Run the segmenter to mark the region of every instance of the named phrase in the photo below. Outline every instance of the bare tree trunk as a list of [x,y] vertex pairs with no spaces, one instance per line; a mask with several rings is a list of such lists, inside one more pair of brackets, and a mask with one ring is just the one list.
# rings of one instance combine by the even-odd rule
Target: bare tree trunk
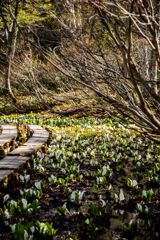
[[1,5],[2,3],[0,2],[0,14],[5,27],[6,33],[6,37],[8,41],[8,48],[6,60],[7,62],[6,67],[5,80],[6,84],[6,88],[10,97],[13,101],[13,102],[17,102],[18,101],[14,95],[11,88],[10,80],[10,76],[12,61],[14,57],[15,52],[16,42],[17,33],[18,29],[16,25],[17,25],[18,11],[19,4],[19,0],[16,0],[14,12],[14,15],[11,10],[10,12],[11,16],[10,16],[12,21],[13,18],[13,21],[11,22],[11,26],[8,26],[8,21],[7,23],[6,17],[2,9],[3,5]]
[[[81,10],[81,4],[79,3],[75,3],[71,1],[66,1],[66,2],[68,6],[67,6],[69,10],[70,14],[70,27],[74,29],[75,30],[79,30],[80,33],[82,30],[82,25]],[[75,12],[75,8],[76,10],[78,12]]]
[[141,47],[142,61],[142,75],[145,80],[146,78],[147,83],[149,80],[149,68],[148,57],[147,46],[146,44],[142,44]]
[[81,4],[78,4],[77,7],[78,18],[77,21],[77,27],[80,33],[82,32],[82,23],[81,10]]
[[18,30],[17,28],[13,26],[12,28],[13,28],[8,34],[8,46],[7,59],[6,74],[5,78],[6,84],[6,88],[10,97],[13,101],[13,102],[17,102],[18,101],[14,95],[11,88],[10,79],[10,75],[12,63],[13,58],[14,58],[16,43],[17,30]]
[[124,77],[127,78],[128,74],[127,66],[126,66],[125,62],[123,63],[124,69]]
[[155,53],[153,49],[151,52],[151,75],[150,77],[151,85],[155,93],[157,94],[157,66],[158,66]]
[[74,6],[75,8],[74,3],[70,3],[69,9],[70,9],[71,16],[70,20],[71,18],[70,27],[73,27],[71,28],[76,29],[76,19],[75,14],[75,10]]
[[[160,4],[158,8],[159,24],[159,31],[158,38],[160,44]],[[159,92],[158,93],[160,97],[160,85],[157,85],[158,90]],[[160,104],[159,103],[159,105],[160,105]]]

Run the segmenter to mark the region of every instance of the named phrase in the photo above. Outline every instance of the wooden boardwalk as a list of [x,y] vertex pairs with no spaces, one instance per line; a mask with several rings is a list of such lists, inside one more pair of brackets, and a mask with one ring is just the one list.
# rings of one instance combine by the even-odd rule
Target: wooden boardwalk
[[[42,146],[48,139],[49,135],[49,132],[44,129],[40,126],[36,125],[29,125],[29,128],[34,131],[34,132],[31,138],[21,146],[10,152],[6,157],[1,160],[0,161],[0,181],[4,180],[8,175],[9,175],[16,169],[22,165],[29,160],[31,153],[32,153]],[[12,130],[13,131],[8,130],[10,129],[10,125],[7,127],[8,124],[3,124],[0,126],[4,127],[5,125],[5,128],[3,130],[1,135],[0,136],[1,141],[0,142],[1,145],[0,146],[7,142],[8,142],[9,139],[13,138],[13,132],[14,134],[16,133]],[[4,130],[5,134],[3,134],[3,132]],[[9,137],[6,136],[10,135],[9,136]]]

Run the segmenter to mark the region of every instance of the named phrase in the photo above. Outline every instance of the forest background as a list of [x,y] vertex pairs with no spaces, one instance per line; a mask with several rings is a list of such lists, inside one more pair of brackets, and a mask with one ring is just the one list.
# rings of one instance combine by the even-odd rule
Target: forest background
[[[142,131],[147,135],[153,139],[159,141],[160,129],[160,123],[159,119],[160,113],[159,108],[160,96],[159,85],[160,43],[159,45],[160,17],[160,6],[159,1],[143,0],[144,1],[134,0],[127,1],[113,0],[108,1],[106,0],[97,1],[87,0],[72,1],[66,0],[61,1],[47,0],[22,1],[2,0],[0,4],[0,26],[1,30],[0,35],[0,59],[1,65],[0,74],[1,84],[0,88],[1,94],[1,114],[6,113],[6,105],[10,106],[9,114],[13,111],[24,111],[26,104],[31,111],[31,105],[43,106],[53,113],[63,115],[73,114],[77,111],[87,111],[95,109],[114,117],[117,119],[126,117],[130,123],[140,126]],[[61,111],[58,106],[59,104],[63,106]],[[7,94],[13,102],[8,101]]]

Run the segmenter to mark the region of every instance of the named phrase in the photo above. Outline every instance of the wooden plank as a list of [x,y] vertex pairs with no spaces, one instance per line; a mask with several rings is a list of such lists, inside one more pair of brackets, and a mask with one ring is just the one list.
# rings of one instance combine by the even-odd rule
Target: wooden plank
[[16,159],[18,157],[16,156],[12,157],[14,156],[8,156],[6,157],[1,160],[0,161],[0,167],[1,169],[4,165],[5,166]]
[[12,170],[0,170],[0,181],[4,180],[7,176],[8,178],[8,174],[9,175],[14,171]]
[[42,138],[37,138],[32,140],[32,138],[30,139],[25,143],[24,144],[23,146],[37,145],[41,145],[47,141],[48,139],[48,137],[40,137]]
[[0,146],[4,145],[5,143],[9,142],[14,138],[17,136],[17,130],[16,126],[12,126],[8,124],[2,123],[0,123],[0,127],[1,125],[3,129],[2,130],[2,134],[0,136]]
[[3,168],[8,169],[15,169],[20,166],[24,163],[29,159],[29,157],[15,156],[8,156],[4,158],[0,161],[0,169],[5,169]]
[[25,155],[25,152],[27,156],[28,155],[37,149],[33,146],[24,145],[26,146],[21,145],[23,146],[21,146],[18,148],[12,151],[8,154],[8,156],[12,156],[17,155],[15,156],[22,155],[24,153]]

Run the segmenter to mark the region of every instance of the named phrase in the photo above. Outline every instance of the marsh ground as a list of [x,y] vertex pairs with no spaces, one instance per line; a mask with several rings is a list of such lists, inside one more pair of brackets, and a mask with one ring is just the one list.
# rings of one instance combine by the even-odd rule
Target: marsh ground
[[[23,124],[39,124],[51,130],[53,137],[46,153],[40,152],[32,156],[30,161],[31,167],[26,169],[22,168],[17,172],[15,180],[9,180],[8,184],[2,184],[0,191],[0,206],[1,210],[0,239],[32,239],[49,238],[60,239],[132,239],[136,240],[141,239],[159,239],[160,233],[159,224],[160,226],[160,190],[159,186],[160,162],[160,145],[148,139],[137,131],[135,126],[127,125],[127,122],[120,123],[116,122],[110,118],[82,118],[78,119],[74,118],[48,118],[35,114],[27,115],[14,115],[2,118],[0,119],[15,124],[20,121]],[[5,202],[3,197],[9,194],[9,197]],[[27,204],[23,206],[23,202],[27,200]],[[11,229],[10,224],[17,227]],[[4,210],[8,208],[8,215]],[[35,199],[38,199],[36,208]],[[33,233],[31,227],[35,228]],[[13,200],[18,204],[16,205]]]

